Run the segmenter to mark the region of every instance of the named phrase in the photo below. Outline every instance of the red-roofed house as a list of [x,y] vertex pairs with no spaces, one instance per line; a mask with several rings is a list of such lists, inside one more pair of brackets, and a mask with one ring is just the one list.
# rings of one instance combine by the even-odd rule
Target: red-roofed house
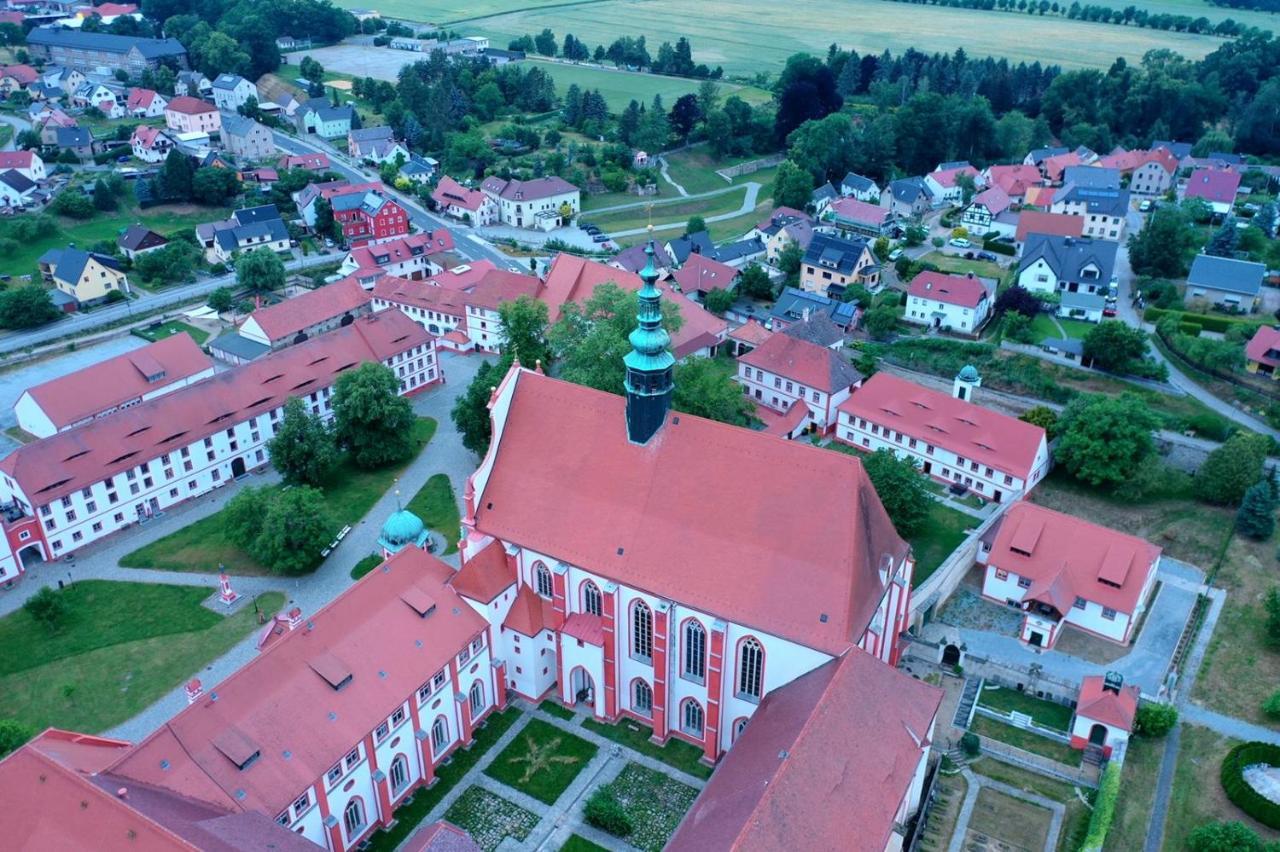
[[0,66],[0,93],[6,97],[16,91],[23,90],[39,79],[39,74],[33,67],[23,64]]
[[514,179],[507,180],[494,176],[486,178],[481,185],[481,192],[488,197],[496,209],[497,221],[519,228],[550,230],[567,224],[580,211],[580,191],[578,187],[559,177],[553,175],[524,181]]
[[8,10],[0,10],[0,24],[12,24],[21,26],[26,17],[24,13],[20,11]]
[[1237,192],[1242,178],[1239,172],[1224,169],[1206,168],[1197,168],[1188,179],[1184,193],[1184,198],[1199,198],[1209,203],[1215,213],[1224,215],[1230,212],[1235,202]]
[[833,227],[843,236],[859,236],[877,238],[892,232],[898,218],[887,208],[851,197],[834,200],[822,215],[821,220],[823,224]]
[[278,164],[279,168],[284,170],[296,168],[318,171],[330,169],[331,164],[327,154],[319,153],[306,153],[302,154],[288,154],[281,158]]
[[1273,326],[1261,326],[1246,345],[1245,351],[1247,372],[1270,376],[1273,380],[1280,377],[1280,328]]
[[[494,571],[505,558],[507,587],[493,604],[496,583],[488,582],[473,604],[509,644],[503,651],[509,685],[518,694],[538,700],[554,681],[565,704],[585,703],[596,716],[611,720],[632,716],[653,727],[656,739],[680,738],[699,746],[708,762],[718,760],[773,691],[857,646],[883,662],[895,663],[906,619],[912,561],[856,458],[685,414],[667,412],[647,443],[634,442],[628,412],[636,401],[559,380],[515,366],[499,384],[490,403],[493,438],[488,452],[465,486],[461,582],[469,562],[487,553]],[[524,595],[519,643],[505,626],[514,596]],[[528,641],[539,624],[557,641]],[[761,475],[773,484],[759,488]]]
[[175,146],[176,142],[164,129],[140,124],[134,131],[131,137],[131,146],[134,156],[146,163],[157,163],[163,161]]
[[371,297],[356,279],[348,277],[255,311],[244,322],[239,331],[240,335],[275,350],[303,342],[317,335],[351,323],[357,318],[372,312]]
[[681,267],[672,273],[672,277],[680,287],[681,292],[700,302],[704,300],[708,292],[715,289],[731,291],[736,287],[739,270],[698,253],[692,253]]
[[1024,501],[1013,505],[1005,514],[986,560],[982,595],[1000,603],[1020,606],[1025,616],[1020,639],[1033,647],[1052,648],[1066,624],[1115,642],[1127,643],[1148,602],[1162,549],[1144,540]]
[[46,179],[46,170],[43,162],[39,155],[32,151],[12,151],[0,152],[0,173],[10,170],[15,170],[31,181],[36,182]]
[[1020,214],[1015,239],[1019,245],[1024,245],[1029,234],[1040,234],[1079,238],[1083,236],[1084,217],[1033,210],[1023,210]]
[[1120,674],[1112,672],[1104,676],[1090,676],[1083,678],[1071,729],[1071,746],[1080,750],[1089,747],[1101,749],[1103,756],[1109,758],[1114,748],[1121,743],[1128,741],[1133,729],[1141,693],[1137,685],[1124,685]]
[[411,227],[411,220],[406,210],[392,198],[381,183],[377,182],[371,187],[361,184],[334,187],[323,190],[320,195],[327,199],[331,206],[335,222],[339,226],[344,240],[354,247],[407,235]]
[[1029,188],[1041,185],[1043,178],[1038,167],[1030,164],[1021,163],[1010,165],[992,165],[983,172],[983,176],[988,186],[1001,188],[1010,198],[1017,199],[1023,198]]
[[1160,195],[1165,193],[1173,184],[1179,165],[1178,158],[1164,146],[1149,150],[1138,150],[1126,151],[1119,149],[1109,155],[1098,160],[1094,165],[1118,170],[1122,174],[1130,175],[1129,189],[1131,193],[1141,195]]
[[850,362],[844,353],[792,335],[793,326],[770,336],[749,352],[739,357],[735,379],[756,402],[781,413],[789,412],[798,402],[808,409],[807,421],[810,428],[824,435],[835,426],[837,409],[862,382],[864,377]]
[[213,363],[188,334],[180,333],[127,353],[100,362],[25,390],[13,408],[19,427],[33,436],[43,438],[184,387],[213,375]]
[[978,193],[961,214],[961,223],[973,234],[979,236],[994,231],[1004,236],[1011,236],[1016,228],[1016,215],[1004,216],[1012,205],[1012,199],[1000,186],[994,186]]
[[196,684],[189,706],[137,745],[107,770],[123,784],[155,786],[227,812],[260,814],[323,848],[341,852],[354,848],[391,819],[393,809],[415,791],[433,782],[439,765],[472,741],[474,729],[506,702],[504,663],[490,655],[493,639],[488,623],[450,585],[455,571],[414,545],[403,549],[311,617],[266,646],[258,656],[206,693]]
[[188,499],[197,497],[268,463],[267,447],[288,397],[301,396],[317,416],[332,417],[332,386],[340,372],[370,360],[380,362],[398,374],[401,394],[414,394],[442,379],[432,338],[408,318],[393,313],[367,317],[299,345],[269,353],[249,363],[37,441],[22,445],[0,462],[0,503],[22,508],[21,517],[0,519],[0,526],[21,560],[36,557],[49,562]]
[[354,275],[366,289],[371,289],[378,278],[387,275],[413,280],[418,280],[440,274],[445,268],[432,258],[455,248],[452,233],[442,227],[433,231],[413,234],[351,249],[338,271],[344,275]]
[[498,221],[498,208],[496,202],[487,194],[478,189],[464,187],[445,174],[440,179],[431,197],[436,205],[436,210],[446,216],[465,221],[474,226],[490,225]]
[[168,102],[164,96],[153,90],[136,87],[129,90],[126,106],[126,111],[129,116],[138,117],[158,117],[163,115]]
[[746,323],[730,331],[728,337],[732,347],[730,352],[735,358],[743,355],[760,345],[772,336],[773,332],[766,328],[763,323],[750,319]]
[[958,180],[962,174],[972,179],[977,190],[984,189],[984,182],[981,174],[969,162],[950,162],[940,164],[935,170],[924,177],[925,186],[932,192],[936,203],[940,202],[958,205],[963,200],[963,190]]
[[903,318],[907,322],[964,334],[976,334],[991,313],[992,307],[991,289],[979,278],[970,273],[964,275],[927,271],[922,271],[912,280],[908,289],[906,309]]
[[1044,177],[1048,182],[1056,184],[1061,183],[1066,167],[1081,165],[1085,162],[1078,151],[1071,151],[1065,153],[1047,157],[1040,164],[1040,169]]
[[766,697],[687,814],[665,848],[671,852],[776,852],[780,850],[840,850],[844,852],[894,852],[903,848],[905,832],[921,802],[936,717],[943,691],[892,669],[855,648],[792,681]]
[[917,462],[925,474],[950,484],[964,484],[985,500],[1008,502],[1031,490],[1047,473],[1050,461],[1044,429],[970,402],[981,380],[976,371],[967,366],[956,379],[953,397],[881,371],[870,378],[840,406],[836,439],[870,453],[883,447]]
[[179,133],[197,132],[202,133],[217,133],[221,128],[221,114],[214,104],[188,96],[178,96],[169,101],[163,110],[167,127]]

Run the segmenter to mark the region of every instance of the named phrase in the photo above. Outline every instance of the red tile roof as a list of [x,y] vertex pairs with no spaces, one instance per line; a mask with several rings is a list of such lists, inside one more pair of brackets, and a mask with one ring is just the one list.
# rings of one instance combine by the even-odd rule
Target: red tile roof
[[1132,731],[1141,692],[1137,685],[1122,685],[1119,693],[1104,689],[1105,678],[1101,676],[1088,676],[1082,679],[1081,689],[1077,701],[1076,715],[1127,731]]
[[679,269],[675,270],[672,277],[678,282],[683,292],[688,293],[699,291],[709,292],[714,289],[729,290],[739,273],[737,269],[694,252]]
[[[350,255],[360,269],[373,268],[403,262],[416,256],[429,255],[452,250],[455,246],[451,232],[441,228],[434,231],[409,235],[391,240],[363,246],[352,249]],[[419,254],[413,253],[420,249]]]
[[281,169],[299,168],[311,170],[329,169],[331,165],[328,155],[320,153],[312,154],[293,154],[282,157],[278,164]]
[[465,560],[452,581],[453,588],[460,594],[478,602],[488,604],[516,582],[515,572],[509,563],[502,544],[495,539],[469,559]]
[[968,175],[975,178],[979,177],[979,173],[972,165],[965,163],[965,164],[951,168],[940,170],[936,170],[929,175],[940,185],[947,188],[956,186],[956,181],[959,176],[963,174]]
[[1043,179],[1037,166],[1019,163],[1011,165],[993,165],[988,168],[987,175],[990,183],[1003,189],[1010,197],[1017,198],[1024,196],[1028,188],[1040,185]]
[[963,457],[1017,476],[1025,481],[1030,477],[1038,451],[1045,443],[1045,433],[1042,428],[992,410],[913,383],[886,372],[880,372],[872,376],[840,406],[840,411],[855,417],[860,417],[952,451]]
[[754,349],[738,358],[739,362],[829,394],[847,389],[864,378],[841,352],[785,334],[774,334]]
[[436,188],[432,193],[432,198],[440,206],[457,206],[473,212],[478,211],[488,200],[484,193],[477,189],[463,187],[447,175],[441,177]]
[[369,360],[381,361],[431,339],[421,326],[399,312],[383,312],[289,348],[270,353],[260,359],[72,429],[22,446],[0,461],[0,469],[16,481],[35,507],[96,483],[221,430],[228,425],[282,406],[289,397],[331,385],[338,373]]
[[463,292],[418,281],[413,281],[385,274],[375,282],[372,293],[374,298],[403,306],[410,306],[445,314],[461,322],[465,321],[467,297]]
[[[831,653],[840,653],[863,634],[882,596],[881,566],[907,553],[857,459],[685,414],[672,414],[653,440],[641,447],[627,440],[624,398],[517,368],[507,381],[515,384],[502,431],[491,452],[496,461],[476,500],[479,531],[593,570],[622,584],[679,601],[691,607]],[[770,480],[770,488],[760,488],[761,476]]]
[[528,585],[521,585],[515,599],[502,624],[503,628],[511,629],[527,637],[535,637],[544,630],[556,628],[559,619],[552,602],[540,596]]
[[1162,549],[1142,539],[1025,501],[1020,501],[1007,510],[989,556],[989,564],[1031,579],[1032,586],[1023,597],[1038,597],[1037,584],[1054,598],[1051,602],[1063,612],[1068,612],[1077,596],[1123,613],[1133,614]]
[[973,200],[973,203],[981,205],[987,209],[994,218],[1009,209],[1012,204],[1011,198],[1002,187],[994,186],[978,194]]
[[[180,381],[213,367],[212,361],[187,333],[180,333],[127,353],[96,363],[77,371],[35,386],[27,391],[57,428],[63,428],[138,398],[164,385]],[[163,377],[153,383],[147,378],[163,372]]]
[[482,848],[475,843],[465,831],[447,822],[441,820],[418,829],[399,847],[400,852],[482,852]]
[[31,66],[24,64],[13,64],[15,65],[0,66],[0,78],[7,77],[11,77],[21,85],[28,85],[35,82],[39,77],[38,72]]
[[1280,357],[1267,354],[1274,351],[1280,351],[1280,328],[1273,326],[1261,326],[1247,344],[1245,350],[1246,358],[1251,361],[1274,366],[1280,365]]
[[1149,162],[1155,162],[1163,167],[1166,172],[1173,173],[1178,169],[1178,160],[1167,148],[1161,147],[1150,150],[1139,149],[1128,151],[1118,149],[1109,155],[1098,160],[1094,165],[1101,167],[1117,169],[1123,173],[1129,173]]
[[135,128],[131,141],[135,140],[141,143],[144,148],[151,148],[157,139],[165,134],[162,128],[152,127],[145,125],[140,125]]
[[988,298],[987,288],[977,277],[970,275],[949,274],[931,271],[922,271],[911,281],[908,291],[908,295],[968,308],[976,308],[982,300]]
[[348,277],[253,312],[251,317],[271,342],[287,340],[305,329],[362,307],[371,300],[371,296],[354,277]]
[[59,729],[51,728],[43,732],[30,742],[30,746],[75,772],[88,775],[100,772],[119,758],[123,750],[133,746],[130,742]]
[[670,852],[776,852],[780,850],[841,850],[845,852],[884,852],[924,754],[943,695],[941,690],[893,669],[856,648],[783,686],[768,693],[666,846]]
[[807,420],[809,410],[807,405],[796,401],[789,407],[785,413],[780,413],[757,401],[753,401],[755,416],[764,424],[763,431],[767,434],[783,437],[791,436],[799,426]]
[[1029,234],[1044,234],[1071,237],[1079,237],[1083,236],[1084,217],[1050,213],[1033,210],[1023,210],[1019,215],[1015,239],[1019,242],[1025,242]]
[[[159,785],[189,797],[236,811],[255,811],[272,817],[287,807],[438,670],[487,627],[485,621],[449,585],[453,569],[412,545],[389,559],[311,617],[305,625],[292,630],[156,731],[110,769],[115,775]],[[251,769],[241,771],[230,754],[249,760],[256,753]],[[424,617],[418,610],[426,598],[436,605]],[[338,690],[330,682],[348,675],[352,678]]]
[[189,96],[178,96],[169,101],[166,111],[192,115],[206,113],[217,112],[217,107],[211,103]]
[[515,201],[532,201],[580,191],[578,187],[557,176],[552,175],[524,181],[514,179],[507,180],[494,176],[485,179],[481,186],[482,190],[506,200]]
[[1082,164],[1082,160],[1078,152],[1073,151],[1046,158],[1041,165],[1048,179],[1055,182],[1061,180],[1066,167]]
[[139,87],[136,87],[129,90],[126,108],[130,111],[137,109],[148,109],[158,95],[156,91]]
[[599,616],[591,613],[575,612],[568,617],[561,629],[561,633],[599,647],[603,647],[604,637],[604,628],[603,619]]
[[735,340],[752,345],[759,345],[771,337],[773,332],[764,327],[762,323],[749,319],[747,322],[730,331],[728,337]]
[[34,159],[34,152],[30,151],[9,151],[7,152],[0,152],[0,171],[12,169],[30,169],[33,165]]
[[1223,169],[1199,168],[1193,172],[1188,180],[1185,197],[1190,198],[1200,198],[1213,203],[1233,204],[1241,181],[1241,175],[1237,172]]

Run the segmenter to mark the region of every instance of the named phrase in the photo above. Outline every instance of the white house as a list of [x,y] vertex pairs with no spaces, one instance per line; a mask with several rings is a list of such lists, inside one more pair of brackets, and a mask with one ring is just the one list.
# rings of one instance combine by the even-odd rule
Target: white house
[[434,231],[422,232],[353,248],[344,259],[338,271],[342,275],[354,275],[368,289],[372,288],[374,282],[384,274],[411,280],[420,280],[443,272],[443,266],[432,258],[455,248],[452,234],[444,228],[439,228]]
[[136,117],[162,117],[169,100],[156,91],[139,87],[129,89],[126,105],[126,111],[129,116]]
[[140,124],[134,131],[131,137],[131,149],[135,157],[147,163],[158,163],[163,161],[177,144],[175,139],[164,129]]
[[1024,616],[1019,638],[1031,647],[1052,648],[1067,625],[1120,644],[1127,643],[1150,598],[1162,549],[1141,539],[1024,501],[1009,508],[986,557],[982,596],[1020,609]]
[[[863,381],[863,376],[840,351],[805,339],[806,333],[805,323],[797,323],[771,336],[739,358],[735,379],[756,404],[784,414],[798,403],[807,407],[807,427],[823,435],[835,426],[837,409]],[[824,315],[821,320],[834,327]]]
[[490,195],[478,189],[464,187],[446,175],[441,177],[432,195],[437,211],[452,218],[465,221],[474,226],[490,225],[498,221],[498,205]]
[[481,185],[481,191],[496,206],[498,222],[519,228],[549,230],[566,225],[580,210],[580,189],[555,175],[526,181],[507,180],[497,177],[486,178]]
[[1077,293],[1106,295],[1113,275],[1118,246],[1115,241],[1068,237],[1045,234],[1028,234],[1024,248],[1017,279],[1019,285],[1033,293]]
[[1137,685],[1125,685],[1119,672],[1109,672],[1104,676],[1087,676],[1083,678],[1071,727],[1071,744],[1073,748],[1082,749],[1093,747],[1101,750],[1103,757],[1109,758],[1116,747],[1128,742],[1134,727],[1141,691]]
[[960,182],[961,176],[967,176],[973,183],[975,191],[980,191],[984,185],[982,175],[967,161],[940,163],[935,170],[924,177],[924,184],[932,194],[934,205],[959,205],[963,202],[964,190]]
[[884,448],[916,462],[923,473],[948,484],[963,485],[987,501],[1009,502],[1030,491],[1049,471],[1049,451],[1044,429],[970,402],[981,381],[976,369],[967,365],[956,378],[952,396],[919,386],[884,371],[871,377],[840,406],[835,439],[869,453]]
[[846,174],[839,187],[841,196],[855,198],[861,201],[879,204],[881,189],[873,179],[851,172]]
[[11,170],[16,171],[32,182],[36,182],[46,179],[47,175],[44,162],[37,153],[33,151],[19,150],[15,151],[0,152],[0,172]]
[[236,112],[238,108],[244,106],[251,97],[259,101],[258,89],[254,83],[238,75],[225,73],[219,75],[212,83],[212,94],[214,102],[219,109],[231,112]]
[[0,207],[11,208],[20,208],[32,202],[37,188],[36,184],[17,170],[10,169],[0,172]]
[[971,273],[960,275],[926,271],[920,273],[912,280],[908,290],[904,320],[911,323],[963,334],[975,334],[992,312],[991,288]]

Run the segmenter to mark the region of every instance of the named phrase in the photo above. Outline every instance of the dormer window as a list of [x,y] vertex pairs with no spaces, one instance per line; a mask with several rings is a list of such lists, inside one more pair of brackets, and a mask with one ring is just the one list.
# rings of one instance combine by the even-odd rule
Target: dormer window
[[375,729],[375,739],[378,743],[385,739],[389,733],[389,725],[387,722],[383,722]]

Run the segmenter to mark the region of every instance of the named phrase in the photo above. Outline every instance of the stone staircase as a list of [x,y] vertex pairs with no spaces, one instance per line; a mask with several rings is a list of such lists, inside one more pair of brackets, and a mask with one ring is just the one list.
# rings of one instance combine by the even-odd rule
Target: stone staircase
[[1082,763],[1087,765],[1100,766],[1106,761],[1102,747],[1094,744],[1087,744],[1084,750],[1082,758]]
[[967,677],[964,682],[963,690],[953,720],[952,726],[963,729],[967,729],[976,702],[983,682],[983,678]]

